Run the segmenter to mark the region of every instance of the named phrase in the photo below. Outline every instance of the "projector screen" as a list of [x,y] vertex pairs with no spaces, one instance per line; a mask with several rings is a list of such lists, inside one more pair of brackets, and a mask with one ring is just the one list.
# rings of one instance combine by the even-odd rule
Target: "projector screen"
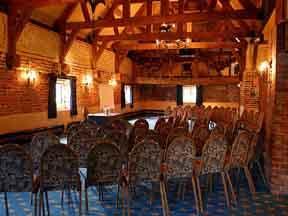
[[113,109],[115,108],[114,99],[114,91],[113,87],[107,84],[100,84],[99,87],[100,106],[100,108],[102,112],[104,107],[108,107]]

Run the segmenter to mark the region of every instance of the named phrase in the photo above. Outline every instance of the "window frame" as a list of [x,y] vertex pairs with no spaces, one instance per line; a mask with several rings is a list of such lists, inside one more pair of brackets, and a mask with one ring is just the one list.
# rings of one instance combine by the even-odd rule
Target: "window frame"
[[[57,76],[56,83],[55,100],[56,104],[56,108],[57,112],[71,111],[71,102],[72,98],[71,79],[65,77],[65,78],[60,77],[58,78]],[[59,105],[59,98],[58,93],[59,95],[59,89],[60,88],[56,87],[60,85],[62,85],[61,94],[61,101]],[[63,98],[67,98],[65,99],[63,101]],[[63,89],[67,88],[66,90],[64,90]],[[64,92],[64,94],[63,95],[63,90]],[[68,92],[67,91],[69,88]]]
[[[182,97],[183,101],[183,104],[196,104],[197,100],[197,86],[195,85],[183,85],[182,88],[183,93]],[[192,91],[193,93],[194,91],[194,95],[191,96],[193,97],[192,100],[188,100],[186,97],[188,96],[184,93],[187,92],[184,90],[188,88],[193,88]]]
[[[133,96],[133,92],[132,85],[125,84],[124,87],[124,91],[125,105],[130,105],[134,102],[132,100]],[[130,96],[129,101],[126,100],[128,96],[126,96],[126,87],[129,87]]]

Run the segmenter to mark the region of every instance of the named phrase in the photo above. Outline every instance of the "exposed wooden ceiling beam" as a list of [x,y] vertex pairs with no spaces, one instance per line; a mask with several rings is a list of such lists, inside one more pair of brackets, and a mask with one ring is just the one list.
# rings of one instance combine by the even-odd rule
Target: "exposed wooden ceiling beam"
[[82,1],[81,4],[81,8],[83,16],[86,22],[90,22],[91,20],[89,12],[87,6],[86,2]]
[[65,24],[69,18],[72,14],[76,8],[78,4],[78,2],[73,3],[69,4],[68,4],[60,16],[55,22],[54,24],[54,28],[60,30],[61,26],[63,26],[64,22]]
[[11,0],[6,2],[11,5],[13,5],[19,7],[42,7],[52,5],[62,4],[73,3],[83,1],[85,0]]
[[165,84],[178,85],[176,84],[185,85],[199,84],[203,85],[220,84],[238,84],[240,81],[238,77],[220,77],[200,78],[176,78],[170,79],[172,78],[168,78],[158,77],[160,78],[154,77],[136,77],[135,79],[135,83],[138,84]]
[[[229,11],[234,11],[234,9],[231,4],[229,0],[220,0],[220,2],[222,5],[224,10]],[[251,30],[250,29],[249,25],[244,21],[242,20],[237,20],[241,27],[242,27],[247,31]]]
[[247,33],[242,31],[229,32],[225,32],[225,35],[222,34],[224,33],[213,31],[209,32],[188,32],[176,33],[172,32],[164,33],[147,33],[129,34],[113,35],[97,36],[97,40],[100,41],[109,41],[128,40],[132,40],[151,41],[155,41],[156,39],[163,40],[169,40],[184,39],[189,38],[198,40],[205,39],[211,39],[213,40],[219,38],[226,38],[228,39],[236,37],[236,36],[240,38],[243,37],[247,36]]
[[30,7],[25,7],[20,10],[17,8],[13,7],[13,5],[9,5],[8,10],[8,50],[6,58],[6,64],[8,69],[12,69],[15,65],[16,63],[16,45],[25,26],[28,22],[30,17],[32,14],[34,8]]
[[[153,9],[152,6],[153,8],[152,4],[152,0],[147,0],[147,16],[152,16],[152,11]],[[148,23],[146,31],[149,33],[152,32],[152,26],[153,25],[149,24]]]
[[252,2],[251,0],[239,0],[239,1],[244,8],[251,11],[256,10],[257,10],[256,6]]
[[[160,48],[155,44],[157,43],[116,43],[113,48],[116,50],[156,50],[175,49],[182,49],[184,48],[178,46],[174,43],[167,43],[167,47],[160,47]],[[186,48],[199,49],[207,49],[226,48],[232,49],[237,48],[241,48],[243,44],[238,43],[228,42],[191,42],[190,44],[185,47]]]
[[228,19],[233,19],[237,20],[242,19],[260,19],[260,12],[257,10],[253,12],[249,12],[245,10],[236,10],[232,12],[205,12],[189,14],[178,15],[164,16],[163,17],[159,16],[143,17],[144,16],[139,17],[135,17],[119,19],[112,19],[98,20],[91,22],[75,22],[67,23],[66,26],[67,29],[81,28],[82,29],[96,28],[115,27],[134,25],[135,26],[151,24],[160,24],[164,22],[169,23],[187,22],[202,21],[207,21],[211,20],[214,21]]

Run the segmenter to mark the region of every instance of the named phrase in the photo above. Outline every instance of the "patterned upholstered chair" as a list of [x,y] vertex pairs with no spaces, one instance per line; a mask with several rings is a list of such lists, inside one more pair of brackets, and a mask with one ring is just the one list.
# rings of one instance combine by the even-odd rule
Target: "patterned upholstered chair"
[[134,123],[134,127],[141,127],[142,128],[143,127],[149,129],[149,125],[147,121],[148,120],[143,119],[139,119]]
[[171,131],[170,129],[169,135],[167,136],[165,148],[166,149],[168,148],[170,144],[173,140],[174,139],[177,137],[182,136],[186,136],[188,133],[188,129],[183,127],[179,127],[175,128],[174,127]]
[[32,160],[29,154],[27,154],[23,148],[15,144],[8,144],[0,147],[0,193],[4,191],[5,207],[7,216],[9,215],[9,210],[7,196],[7,192],[30,192],[34,193],[35,199],[35,213],[36,215],[37,199],[36,197],[38,188],[37,187],[37,183],[33,181],[33,171]]
[[77,190],[79,193],[79,215],[81,215],[82,204],[81,183],[79,172],[79,162],[78,155],[66,145],[59,144],[51,146],[46,150],[42,156],[41,161],[40,189],[40,194],[39,215],[41,215],[41,208],[45,216],[44,203],[44,199],[43,195],[45,194],[46,203],[48,215],[50,215],[49,203],[48,192],[50,191]]
[[212,133],[211,131],[210,137],[213,136],[225,135],[225,129],[221,124],[217,124],[212,130]]
[[205,125],[201,125],[195,128],[194,129],[192,132],[192,137],[193,143],[195,143],[198,157],[200,155],[201,155],[203,147],[204,146],[206,141],[209,137],[210,135],[210,131],[208,129],[206,123]]
[[34,175],[37,175],[37,177],[40,173],[40,166],[41,158],[46,149],[53,145],[59,144],[59,138],[53,134],[52,134],[48,132],[43,132],[45,133],[40,133],[35,135],[32,139],[32,140],[30,144],[30,153],[32,158],[33,164]]
[[117,130],[125,134],[126,134],[127,138],[129,137],[133,127],[128,121],[121,119],[114,119],[110,121],[106,124],[104,129],[107,130],[107,129],[110,130]]
[[166,119],[164,118],[159,118],[156,123],[154,129],[155,131],[159,131],[162,127],[165,127],[166,123]]
[[105,133],[104,140],[109,140],[113,142],[118,148],[120,150],[121,156],[125,158],[127,160],[129,149],[128,140],[126,134],[121,131],[114,129],[112,130],[106,130]]
[[[166,151],[166,159],[165,163],[166,167],[165,178],[166,181],[172,180],[176,180],[180,183],[178,193],[179,196],[181,192],[182,189],[182,196],[184,199],[185,188],[186,184],[190,181],[193,176],[193,159],[195,159],[196,153],[196,147],[193,143],[193,141],[191,138],[184,136],[179,136],[181,137],[176,137],[171,143]],[[193,184],[195,184],[194,178],[193,180]],[[194,194],[196,197],[196,192]]]
[[149,126],[147,121],[144,119],[138,119],[135,123],[133,127],[132,131],[129,138],[129,151],[131,151],[134,145],[135,145],[143,140],[147,134],[149,130]]
[[[167,208],[165,198],[166,200],[165,187],[164,182],[160,172],[161,162],[161,149],[159,144],[152,140],[146,139],[134,146],[132,150],[129,154],[128,167],[129,181],[129,185],[137,186],[138,183],[147,182],[152,183],[152,188],[155,183],[160,183],[160,187],[161,199],[162,203],[163,215],[167,215],[166,212]],[[153,193],[153,188],[152,191]]]
[[96,141],[97,138],[93,135],[87,130],[82,130],[84,131],[78,131],[72,135],[70,139],[69,140],[68,146],[74,151],[78,154],[79,158],[79,166],[82,168],[86,168],[87,166],[87,160],[88,154],[92,147],[95,145]]
[[88,131],[91,135],[96,137],[98,135],[99,129],[100,128],[98,124],[97,126],[97,123],[91,120],[87,120],[87,119],[85,120],[80,123],[80,127],[79,130],[81,130]]
[[255,192],[255,188],[253,180],[250,171],[248,167],[249,163],[249,158],[250,158],[249,154],[252,148],[251,143],[253,136],[253,134],[247,131],[240,131],[236,138],[235,138],[234,142],[232,146],[232,149],[230,153],[229,162],[227,165],[226,169],[239,168],[243,168],[244,170],[245,175],[247,179],[250,191],[253,195]]
[[[197,191],[197,195],[198,199],[196,201],[198,211],[203,212],[203,206],[202,195],[199,178],[200,176],[212,174],[221,174],[225,195],[227,206],[230,207],[230,201],[228,187],[229,186],[233,201],[237,202],[236,201],[236,197],[232,185],[230,178],[227,172],[225,172],[225,167],[226,155],[228,148],[228,144],[224,136],[213,136],[208,139],[205,144],[203,148],[201,159],[195,159],[193,163],[194,169],[194,177],[196,180],[196,185],[193,185],[195,191]],[[227,187],[226,177],[228,181],[228,185]]]
[[[103,187],[106,185],[111,185],[115,184],[118,185],[118,192],[119,194],[119,189],[120,177],[122,166],[122,161],[120,153],[118,147],[111,142],[102,140],[102,141],[97,143],[91,150],[88,155],[87,178],[85,182],[86,211],[88,208],[88,196],[87,191],[90,186],[98,186],[99,195],[99,199],[103,201]],[[118,200],[118,194],[117,195],[117,202]]]

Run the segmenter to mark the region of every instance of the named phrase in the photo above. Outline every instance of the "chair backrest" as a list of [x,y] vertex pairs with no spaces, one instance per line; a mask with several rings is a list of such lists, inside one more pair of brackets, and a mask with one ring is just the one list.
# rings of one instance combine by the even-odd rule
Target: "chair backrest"
[[173,140],[174,139],[177,137],[182,136],[186,136],[188,133],[188,129],[183,127],[177,127],[175,128],[174,128],[170,131],[168,137],[167,135],[166,145],[165,149],[167,149],[170,144]]
[[15,144],[8,144],[0,147],[0,192],[31,192],[32,190],[33,171],[32,166],[32,161],[30,155],[26,153],[23,148]]
[[192,176],[193,168],[192,164],[193,162],[193,158],[195,157],[196,153],[196,148],[194,144],[192,139],[185,136],[181,136],[174,139],[169,146],[165,154],[166,156],[167,171],[166,174],[167,178],[177,178],[190,177]]
[[205,144],[210,135],[210,131],[208,129],[207,125],[202,125],[195,127],[192,133],[192,137],[193,141],[194,142],[196,146],[198,156],[200,154],[201,154],[203,147]]
[[134,128],[140,128],[138,127],[145,128],[149,129],[149,125],[146,119],[138,119],[134,124]]
[[239,132],[234,141],[232,146],[232,150],[230,154],[230,157],[229,164],[231,167],[235,167],[247,165],[249,161],[248,160],[249,153],[251,148],[252,148],[251,143],[253,136],[253,134],[247,131],[243,131],[243,130]]
[[59,144],[59,138],[53,134],[52,134],[48,132],[43,132],[45,133],[40,133],[35,135],[32,139],[31,143],[30,144],[30,151],[33,163],[33,167],[34,173],[38,175],[40,171],[40,164],[41,158],[43,154],[46,150],[49,147],[53,145]]
[[128,166],[130,178],[131,181],[134,182],[149,180],[150,181],[159,181],[160,174],[161,156],[161,149],[159,144],[152,140],[150,140],[144,139],[143,141],[134,146],[131,152],[129,153]]
[[149,130],[149,127],[147,121],[144,119],[140,119],[136,121],[133,127],[132,131],[130,135],[129,146],[130,144],[129,151],[133,148],[134,144],[135,145],[143,140],[147,134]]
[[98,124],[97,126],[97,123],[91,120],[87,120],[87,119],[85,120],[80,123],[80,127],[79,130],[81,130],[88,131],[91,135],[96,137],[98,133],[99,128],[100,128]]
[[117,130],[116,129],[112,130],[107,130],[106,129],[104,138],[106,141],[106,139],[110,140],[117,146],[121,153],[121,155],[125,155],[128,154],[129,148],[128,140],[125,133],[124,134],[121,130]]
[[154,129],[154,130],[158,131],[163,127],[165,127],[166,123],[166,119],[164,118],[159,118],[156,122]]
[[201,159],[202,160],[202,164],[200,173],[203,174],[222,172],[224,167],[226,154],[228,148],[228,144],[224,136],[213,136],[207,140],[203,148]]
[[225,135],[225,129],[223,125],[221,124],[217,124],[213,129],[210,135],[211,136]]
[[62,190],[66,187],[70,187],[70,189],[77,188],[78,190],[80,186],[79,165],[79,159],[77,154],[71,149],[67,146],[62,144],[57,144],[59,145],[54,145],[49,147],[44,153],[41,160],[41,169],[40,182],[40,186],[43,191],[54,190]]
[[128,136],[131,131],[133,126],[127,121],[122,119],[114,119],[110,121],[105,125],[105,129],[112,130],[117,130],[127,135],[128,138]]
[[95,145],[96,141],[97,138],[86,130],[82,130],[84,131],[79,131],[73,134],[69,140],[68,146],[74,151],[78,154],[79,158],[79,163],[80,167],[86,167],[87,165],[87,157],[89,152],[94,145]]
[[122,160],[120,152],[117,146],[113,144],[114,143],[107,140],[103,140],[103,141],[97,143],[91,150],[88,155],[87,168],[87,182],[91,184],[91,183],[95,184],[96,183],[115,183],[119,179],[122,166]]

